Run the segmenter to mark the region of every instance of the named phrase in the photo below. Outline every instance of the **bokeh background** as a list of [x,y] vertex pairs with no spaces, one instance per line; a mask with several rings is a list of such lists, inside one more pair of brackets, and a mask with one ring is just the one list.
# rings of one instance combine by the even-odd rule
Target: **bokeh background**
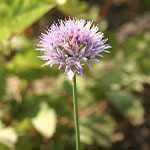
[[83,18],[87,20],[93,20],[105,34],[105,38],[109,38],[108,43],[112,44],[111,53],[104,55],[103,64],[92,64],[92,71],[85,66],[83,77],[77,76],[78,95],[81,141],[81,150],[150,150],[150,0],[0,0],[0,150],[75,150],[75,144],[72,92],[72,85],[64,71],[57,70],[57,65],[50,69],[48,66],[41,68],[42,63],[37,57],[40,53],[35,50],[35,45],[38,41],[38,37],[40,33],[45,31],[46,27],[49,27],[53,21],[60,19],[68,18],[69,16]]

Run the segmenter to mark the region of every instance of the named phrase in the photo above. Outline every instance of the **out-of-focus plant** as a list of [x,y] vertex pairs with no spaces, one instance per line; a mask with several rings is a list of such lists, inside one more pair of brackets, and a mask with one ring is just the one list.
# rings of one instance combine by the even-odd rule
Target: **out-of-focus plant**
[[[103,6],[96,3],[98,1],[75,1],[74,3],[66,1],[61,1],[47,0],[28,1],[18,0],[1,0],[0,3],[0,150],[10,150],[14,149],[19,150],[23,148],[26,150],[31,150],[35,149],[46,150],[50,149],[59,150],[73,149],[74,145],[74,128],[72,109],[72,94],[71,85],[69,79],[62,74],[59,73],[55,66],[50,69],[47,67],[41,68],[42,63],[36,58],[38,54],[33,51],[34,48],[33,43],[37,43],[37,33],[41,32],[43,24],[66,16],[71,15],[94,20],[97,24],[97,18]],[[145,132],[146,123],[145,116],[147,116],[144,102],[148,97],[149,91],[146,89],[150,83],[149,60],[150,34],[147,30],[143,33],[132,35],[120,46],[116,38],[116,31],[106,29],[112,25],[108,24],[104,29],[106,37],[108,37],[112,46],[111,53],[105,56],[101,65],[92,64],[93,71],[89,71],[87,67],[84,67],[84,78],[78,77],[78,84],[79,112],[81,132],[81,149],[110,149],[115,145],[117,140],[122,144],[128,143],[128,137],[124,133],[128,132],[128,125],[132,126],[135,130],[133,131],[135,137],[142,138],[139,134],[139,129],[142,125]],[[29,37],[22,34],[26,28],[30,28],[32,35]],[[144,8],[149,9],[148,0],[143,1]],[[106,16],[99,25],[109,23]],[[50,128],[47,128],[47,124],[51,124]],[[52,10],[52,6],[57,6]],[[116,23],[116,18],[112,18]],[[117,9],[113,7],[112,11]],[[120,127],[124,130],[122,133]],[[138,134],[135,133],[137,128]],[[79,6],[82,5],[82,10]],[[34,18],[32,14],[36,16]]]
[[31,25],[46,13],[52,8],[55,6],[52,4],[46,4],[41,2],[37,0],[31,0],[33,1],[27,0],[12,0],[14,1],[7,0],[9,1],[2,0],[0,6],[0,26],[1,30],[0,35],[0,40],[4,40],[10,37],[10,35],[14,34],[18,34]]

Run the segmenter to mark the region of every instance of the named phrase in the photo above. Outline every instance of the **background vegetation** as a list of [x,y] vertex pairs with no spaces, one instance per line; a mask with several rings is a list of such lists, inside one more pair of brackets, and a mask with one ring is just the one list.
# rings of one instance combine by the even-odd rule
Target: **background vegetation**
[[76,17],[92,20],[96,23],[109,39],[109,43],[112,45],[111,54],[104,55],[103,64],[93,64],[93,69],[91,72],[86,66],[83,77],[77,76],[79,108],[80,126],[82,146],[82,150],[150,150],[150,10],[150,0],[52,0],[0,0],[0,150],[71,150],[75,149],[75,141],[73,115],[72,92],[71,83],[66,75],[62,71],[58,71],[56,66],[52,68],[47,67],[41,68],[42,62],[37,57],[40,53],[34,50],[40,33],[45,31],[46,26],[50,26],[52,22],[61,18]]

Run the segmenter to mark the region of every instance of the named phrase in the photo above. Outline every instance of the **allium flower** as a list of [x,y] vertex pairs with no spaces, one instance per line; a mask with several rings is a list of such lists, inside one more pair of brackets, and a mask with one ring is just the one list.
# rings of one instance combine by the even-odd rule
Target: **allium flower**
[[65,74],[67,74],[71,72],[73,74],[78,73],[82,76],[83,70],[83,65],[86,64],[91,68],[91,62],[98,63],[102,62],[100,60],[93,58],[96,56],[103,57],[100,52],[105,52],[109,53],[110,52],[106,50],[112,46],[105,44],[107,40],[108,39],[103,39],[104,35],[101,31],[100,33],[99,30],[98,26],[94,25],[92,21],[87,21],[87,22],[83,19],[74,18],[72,19],[69,18],[68,20],[59,20],[58,24],[54,23],[51,27],[46,30],[46,33],[42,33],[40,37],[39,44],[36,45],[40,48],[35,49],[43,52],[45,54],[42,56],[37,56],[42,60],[47,60],[47,62],[43,65],[41,66],[50,65],[51,68],[54,64],[59,64],[59,69],[65,69]]

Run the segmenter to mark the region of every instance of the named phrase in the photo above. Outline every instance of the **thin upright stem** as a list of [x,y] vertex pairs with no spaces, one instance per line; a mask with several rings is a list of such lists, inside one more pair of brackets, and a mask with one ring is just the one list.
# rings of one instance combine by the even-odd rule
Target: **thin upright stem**
[[76,139],[76,150],[80,150],[80,136],[79,127],[78,112],[77,96],[76,79],[76,73],[73,78],[73,97],[74,109],[74,113],[75,125]]

